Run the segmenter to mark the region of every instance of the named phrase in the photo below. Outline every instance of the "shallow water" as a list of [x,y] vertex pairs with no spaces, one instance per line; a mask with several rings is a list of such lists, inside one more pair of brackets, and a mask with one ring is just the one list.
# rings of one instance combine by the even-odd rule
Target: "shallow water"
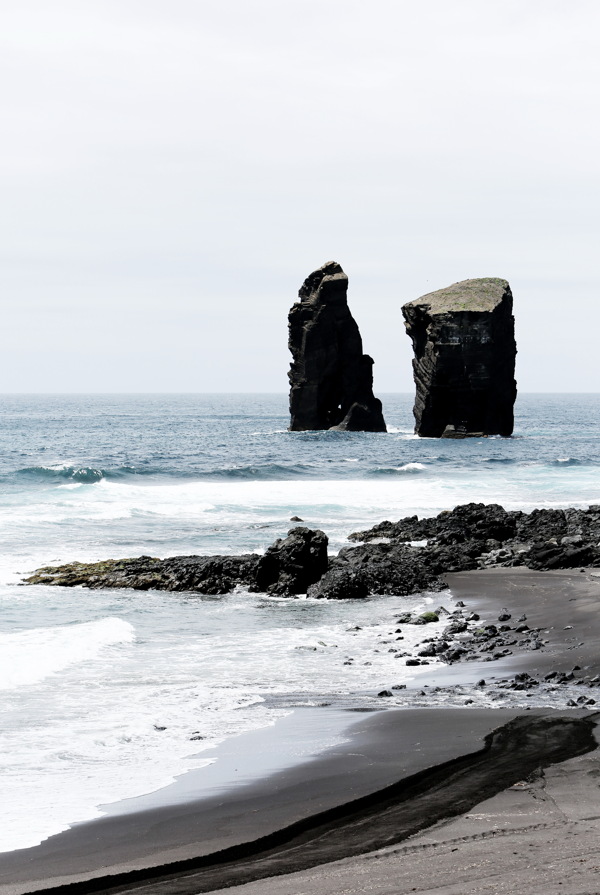
[[[405,681],[413,671],[394,659],[394,614],[422,603],[424,598],[381,597],[362,603],[270,599],[241,592],[218,598],[173,594],[74,590],[19,586],[20,577],[42,564],[136,555],[261,551],[288,530],[292,514],[326,531],[335,552],[353,530],[414,513],[429,515],[466,501],[498,502],[512,508],[600,504],[600,395],[520,396],[514,437],[450,441],[414,438],[409,396],[382,396],[390,433],[288,433],[285,395],[95,396],[5,396],[0,399],[0,521],[4,539],[0,560],[0,702],[5,720],[0,735],[0,763],[4,781],[0,849],[26,847],[76,821],[96,816],[99,804],[136,796],[167,784],[174,776],[210,760],[202,753],[229,735],[271,724],[295,705],[328,702],[372,704],[379,689]],[[410,649],[412,635],[406,631],[402,649]]]

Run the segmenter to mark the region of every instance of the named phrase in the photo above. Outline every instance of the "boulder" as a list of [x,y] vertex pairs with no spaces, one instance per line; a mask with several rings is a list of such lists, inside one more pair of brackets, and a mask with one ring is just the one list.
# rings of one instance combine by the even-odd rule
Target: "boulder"
[[308,588],[307,595],[313,598],[342,599],[361,599],[369,596],[369,589],[368,584],[361,572],[342,569],[330,569],[319,581]]
[[527,566],[535,570],[545,570],[575,568],[583,566],[596,566],[600,560],[600,552],[596,546],[592,544],[574,547],[566,546],[559,546],[551,543],[533,544],[527,556]]
[[301,525],[290,530],[286,539],[279,539],[269,547],[263,556],[259,559],[256,574],[256,585],[251,589],[282,595],[289,595],[307,592],[310,585],[316,583],[328,570],[328,556],[327,552],[328,538],[320,529],[312,530]]
[[414,350],[413,371],[416,388],[414,411],[416,433],[421,436],[455,438],[495,435],[510,436],[513,430],[513,409],[516,396],[516,382],[514,378],[516,348],[512,310],[513,298],[508,281],[496,278],[465,280],[405,304],[402,309],[407,332],[412,341]]
[[430,557],[426,550],[410,547],[400,543],[392,544],[365,544],[354,547],[341,548],[337,556],[330,560],[330,571],[341,572],[358,573],[362,582],[366,584],[369,594],[382,594],[407,595],[426,590],[440,590],[444,585],[438,573],[439,569],[429,562]]
[[329,262],[309,275],[299,291],[300,301],[294,304],[289,313],[289,347],[293,358],[289,374],[290,388],[290,431],[335,429],[340,430],[386,432],[381,403],[373,394],[373,358],[363,353],[361,334],[347,304],[348,277],[337,262]]

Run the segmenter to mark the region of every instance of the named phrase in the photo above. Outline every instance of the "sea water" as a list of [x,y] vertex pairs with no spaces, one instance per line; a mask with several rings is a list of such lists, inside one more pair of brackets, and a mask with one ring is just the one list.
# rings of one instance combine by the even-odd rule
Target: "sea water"
[[[208,764],[213,745],[240,733],[270,725],[295,706],[332,704],[368,707],[377,703],[378,690],[408,681],[420,671],[396,661],[394,617],[401,611],[445,600],[442,595],[382,596],[359,602],[269,598],[242,590],[223,596],[22,586],[21,579],[40,565],[129,556],[261,552],[290,528],[292,515],[328,533],[332,553],[346,544],[350,532],[411,514],[430,515],[468,501],[497,502],[512,509],[600,504],[600,395],[525,395],[518,398],[514,437],[450,441],[414,437],[410,395],[383,395],[388,433],[289,432],[286,395],[212,395],[48,396],[3,396],[0,400],[0,696],[2,723],[0,734],[0,851],[29,847],[77,822],[98,817],[103,805],[160,789],[184,772]],[[404,628],[402,648],[408,651],[420,635]]]

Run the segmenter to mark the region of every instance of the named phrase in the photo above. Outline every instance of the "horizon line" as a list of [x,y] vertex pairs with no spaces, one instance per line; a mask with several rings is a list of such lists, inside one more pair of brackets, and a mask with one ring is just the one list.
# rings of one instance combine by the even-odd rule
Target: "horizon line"
[[[173,390],[165,391],[97,391],[0,391],[0,397],[29,396],[102,396],[185,395],[257,395],[288,396],[289,391],[264,391],[260,390],[246,391],[225,390],[211,391],[177,391]],[[528,395],[600,395],[600,390],[593,391],[589,390],[579,391],[539,391],[535,390],[529,391],[519,390],[516,400],[521,396]],[[406,396],[414,395],[414,391],[378,391],[376,395],[389,396],[401,395]]]

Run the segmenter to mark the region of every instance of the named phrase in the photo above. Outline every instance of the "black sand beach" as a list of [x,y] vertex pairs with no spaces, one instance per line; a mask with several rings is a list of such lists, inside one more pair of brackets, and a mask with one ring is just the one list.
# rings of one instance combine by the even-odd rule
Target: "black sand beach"
[[[471,843],[489,830],[489,823],[464,819],[479,804],[503,797],[539,798],[539,781],[556,774],[572,774],[581,818],[600,816],[596,772],[600,773],[594,731],[596,715],[594,708],[527,711],[523,709],[435,708],[405,709],[349,718],[356,721],[348,742],[303,765],[214,797],[81,824],[35,848],[0,856],[0,894],[12,895],[55,888],[56,892],[206,892],[243,884],[241,891],[345,893],[367,889],[351,889],[332,869],[358,860],[361,868],[374,866],[372,859],[355,857],[385,850],[388,873],[403,876],[402,888],[387,888],[384,880],[376,891],[431,891],[436,868],[406,859],[412,847],[448,824],[467,824]],[[448,576],[453,595],[490,621],[504,606],[513,614],[522,613],[544,632],[544,647],[535,651],[515,650],[511,656],[493,663],[462,663],[430,673],[430,683],[444,679],[479,680],[482,665],[496,677],[524,672],[536,675],[578,667],[585,683],[598,673],[600,622],[596,612],[600,581],[592,571],[535,572],[519,569],[461,573]],[[504,854],[511,838],[527,835],[513,820],[501,822]],[[538,844],[538,860],[546,848],[548,861],[556,848],[549,837]],[[327,864],[328,888],[317,888],[322,872],[309,869]],[[556,890],[581,893],[596,891],[585,875],[585,888]],[[524,891],[507,887],[467,891]],[[483,739],[501,726],[500,734]],[[441,845],[434,854],[447,854]],[[571,824],[566,813],[560,823]],[[302,878],[281,876],[293,872]]]

